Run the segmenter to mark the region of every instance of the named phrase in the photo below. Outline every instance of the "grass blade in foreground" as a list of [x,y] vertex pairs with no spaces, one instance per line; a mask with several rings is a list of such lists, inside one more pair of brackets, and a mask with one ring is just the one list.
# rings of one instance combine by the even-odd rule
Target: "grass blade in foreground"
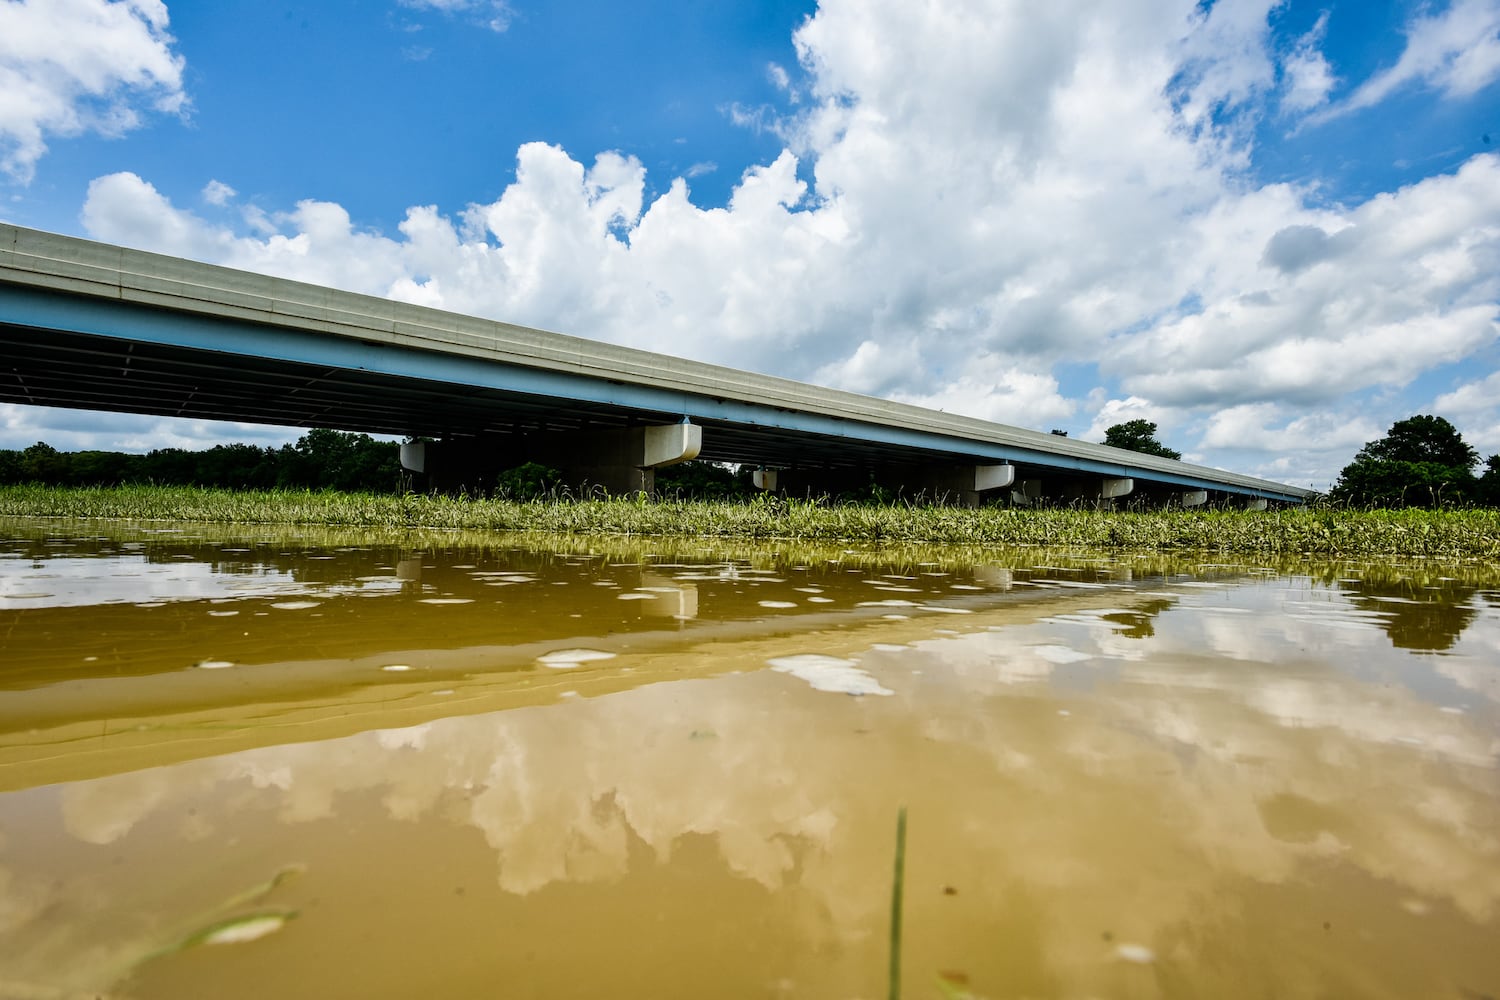
[[903,805],[898,812],[891,910],[889,970],[888,977],[888,1000],[900,1000],[902,918],[904,883],[904,870],[907,812]]

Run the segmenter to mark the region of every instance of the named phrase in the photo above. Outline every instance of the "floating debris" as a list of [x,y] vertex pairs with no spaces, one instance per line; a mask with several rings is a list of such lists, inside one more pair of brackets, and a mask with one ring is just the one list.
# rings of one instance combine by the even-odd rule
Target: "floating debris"
[[473,603],[473,598],[457,598],[449,597],[447,598],[427,598],[419,599],[418,603],[433,605],[456,605]]
[[226,660],[212,659],[204,659],[193,665],[198,669],[223,669],[235,666],[234,662]]
[[414,669],[411,665],[400,663],[394,663],[381,666],[380,670],[387,672],[405,672]]
[[314,601],[284,601],[271,603],[270,607],[281,610],[302,610],[314,608],[320,606],[322,602]]
[[796,602],[773,600],[763,600],[758,602],[759,606],[770,609],[785,609],[798,607]]

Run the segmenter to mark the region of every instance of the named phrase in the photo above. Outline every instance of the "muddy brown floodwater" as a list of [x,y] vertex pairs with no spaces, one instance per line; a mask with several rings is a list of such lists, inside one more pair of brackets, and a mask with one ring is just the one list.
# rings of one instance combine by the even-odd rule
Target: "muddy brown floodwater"
[[264,528],[0,520],[0,998],[878,998],[886,995],[896,814],[907,807],[902,996],[910,998],[1486,998],[1500,995],[1500,567],[1479,565],[1240,563],[1148,555],[1088,556],[1036,550],[883,550],[467,535],[375,535]]

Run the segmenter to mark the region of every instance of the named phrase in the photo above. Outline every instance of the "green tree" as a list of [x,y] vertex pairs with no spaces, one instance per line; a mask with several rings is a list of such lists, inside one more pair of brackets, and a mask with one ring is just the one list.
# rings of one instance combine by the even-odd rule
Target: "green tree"
[[665,496],[677,496],[684,499],[699,500],[741,498],[756,493],[751,480],[753,470],[746,464],[736,470],[724,464],[700,460],[694,460],[656,470],[654,481],[655,493]]
[[503,498],[522,502],[543,499],[562,487],[562,473],[556,469],[537,462],[527,462],[519,466],[502,471],[497,477],[496,492]]
[[126,481],[139,461],[140,456],[114,452],[91,450],[73,453],[70,457],[69,484],[74,485],[116,485]]
[[44,442],[38,442],[21,451],[21,465],[22,481],[54,485],[59,485],[66,482],[69,470],[69,457]]
[[1394,423],[1385,437],[1366,444],[1349,464],[1344,467],[1330,493],[1334,499],[1363,506],[1396,508],[1403,507],[1439,507],[1460,505],[1475,500],[1478,484],[1472,470],[1480,455],[1464,441],[1459,431],[1443,417],[1419,415]]
[[283,487],[329,488],[346,491],[389,492],[397,488],[400,481],[399,446],[393,442],[378,442],[366,435],[319,428],[308,431],[293,445],[283,446],[277,454],[277,485]]
[[1104,444],[1109,446],[1170,459],[1180,459],[1181,453],[1167,447],[1158,441],[1155,436],[1157,428],[1156,423],[1143,419],[1135,419],[1111,426],[1107,429]]

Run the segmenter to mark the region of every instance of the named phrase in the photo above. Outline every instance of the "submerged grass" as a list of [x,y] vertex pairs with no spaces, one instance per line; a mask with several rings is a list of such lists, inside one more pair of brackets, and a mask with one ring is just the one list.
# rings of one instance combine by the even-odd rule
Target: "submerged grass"
[[1347,557],[1395,555],[1447,559],[1500,559],[1500,510],[1364,510],[1316,506],[1257,512],[1222,510],[1099,511],[1072,509],[963,508],[907,504],[842,504],[764,496],[745,502],[639,498],[520,501],[413,494],[401,496],[301,491],[251,491],[149,486],[78,488],[0,486],[0,516],[186,521],[250,524],[322,525],[355,528],[407,528],[601,535],[956,545],[1048,546],[1108,550],[1180,551]]

